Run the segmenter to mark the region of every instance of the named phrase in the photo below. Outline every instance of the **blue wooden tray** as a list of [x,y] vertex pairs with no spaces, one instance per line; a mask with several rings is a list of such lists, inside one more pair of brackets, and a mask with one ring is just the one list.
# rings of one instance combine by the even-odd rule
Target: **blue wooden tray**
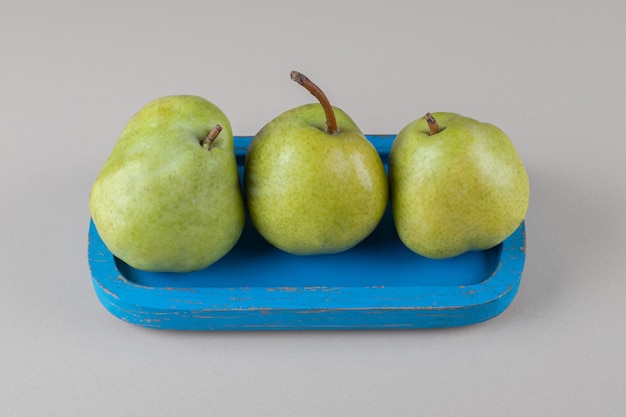
[[[101,240],[93,223],[89,227],[88,257],[95,293],[106,309],[122,320],[142,327],[183,330],[288,330],[337,329],[398,329],[447,327],[469,325],[495,317],[507,308],[517,293],[525,261],[525,230],[524,223],[503,243],[489,250],[470,252],[454,258],[443,260],[426,259],[411,252],[399,241],[388,209],[379,226],[370,237],[353,249],[339,254],[303,257],[288,254],[271,247],[248,222],[239,242],[232,251],[216,263],[204,270],[186,274],[144,272],[132,268],[112,255]],[[395,135],[367,135],[368,139],[376,146],[385,164]],[[244,156],[251,137],[235,137],[235,146],[241,176]]]

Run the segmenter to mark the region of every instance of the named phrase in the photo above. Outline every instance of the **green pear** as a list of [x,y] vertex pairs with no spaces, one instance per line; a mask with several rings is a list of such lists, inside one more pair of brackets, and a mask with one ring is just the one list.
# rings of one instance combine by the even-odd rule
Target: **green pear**
[[452,257],[471,250],[483,250],[496,246],[513,233],[524,219],[529,204],[529,181],[527,173],[515,147],[503,131],[491,124],[481,122],[453,113],[433,113],[411,123],[401,130],[393,142],[388,163],[390,183],[390,195],[393,217],[400,240],[411,250],[426,257],[439,259]]
[[385,211],[388,201],[388,184],[383,163],[377,151],[346,113],[330,104],[323,92],[305,76],[295,71],[290,76],[315,96],[321,103],[305,105],[286,111],[265,125],[254,137],[245,156],[244,188],[247,205],[252,222],[261,235],[274,246],[286,252],[298,255],[332,254],[350,249],[366,238],[376,227]]
[[93,222],[104,243],[115,256],[138,269],[149,271],[174,272],[188,272],[202,269],[214,263],[232,249],[240,237],[244,225],[245,213],[235,157],[231,126],[225,114],[215,105],[199,96],[168,96],[151,101],[130,120],[103,166],[91,190],[89,205]]

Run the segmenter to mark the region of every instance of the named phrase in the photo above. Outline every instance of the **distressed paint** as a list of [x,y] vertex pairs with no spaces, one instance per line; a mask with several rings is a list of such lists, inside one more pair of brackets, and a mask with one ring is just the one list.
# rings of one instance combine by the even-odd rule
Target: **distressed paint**
[[[450,260],[428,261],[405,249],[394,234],[393,225],[388,217],[367,241],[346,253],[320,257],[298,257],[282,253],[270,247],[248,226],[239,245],[218,266],[191,274],[158,274],[135,271],[116,260],[103,243],[92,222],[89,228],[88,257],[95,292],[102,305],[117,318],[132,324],[151,328],[185,330],[275,330],[404,329],[464,326],[488,320],[498,315],[510,305],[518,290],[525,261],[525,228],[523,223],[515,233],[498,247],[484,252],[470,253]],[[375,145],[385,162],[395,135],[368,135],[368,139]],[[237,159],[241,167],[250,137],[235,137]]]

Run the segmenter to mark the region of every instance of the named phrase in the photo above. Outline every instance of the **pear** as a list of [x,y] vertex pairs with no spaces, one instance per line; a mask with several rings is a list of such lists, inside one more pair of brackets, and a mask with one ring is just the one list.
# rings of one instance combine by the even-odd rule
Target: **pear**
[[134,115],[121,134],[92,187],[89,203],[92,219],[104,243],[113,254],[131,266],[141,270],[165,272],[189,272],[202,269],[214,263],[232,249],[240,237],[244,225],[245,213],[235,157],[231,126],[225,114],[214,104],[201,97],[184,95],[161,97],[151,102]]
[[431,113],[409,124],[401,130],[393,142],[388,162],[390,185],[390,198],[394,222],[401,241],[412,251],[429,258],[440,259],[452,257],[471,250],[484,250],[496,246],[513,233],[524,219],[529,203],[529,181],[527,173],[515,147],[503,131],[491,124],[481,122],[453,113]]
[[388,184],[383,163],[376,149],[366,138],[351,118],[343,110],[332,106],[321,89],[300,72],[292,71],[291,78],[304,87],[318,99],[319,103],[300,106],[284,112],[268,123],[255,135],[246,153],[244,165],[244,193],[251,221],[262,236],[274,246],[286,252],[297,255],[333,254],[348,250],[362,241],[376,228],[388,204]]

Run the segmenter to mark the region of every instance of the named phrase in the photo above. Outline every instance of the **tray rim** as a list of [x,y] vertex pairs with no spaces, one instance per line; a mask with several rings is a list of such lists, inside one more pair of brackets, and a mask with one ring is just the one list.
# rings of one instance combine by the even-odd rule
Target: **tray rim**
[[[357,329],[453,327],[481,322],[496,316],[506,309],[517,293],[525,261],[526,249],[525,222],[508,238],[502,243],[497,267],[490,277],[476,284],[456,286],[339,286],[241,287],[224,288],[208,287],[150,287],[127,280],[117,267],[114,257],[102,242],[92,221],[89,222],[88,257],[94,288],[99,300],[112,314],[125,321],[144,327],[179,330],[328,329]],[[395,135],[365,135],[381,153],[388,152]],[[252,136],[235,136],[235,148],[240,158]]]

